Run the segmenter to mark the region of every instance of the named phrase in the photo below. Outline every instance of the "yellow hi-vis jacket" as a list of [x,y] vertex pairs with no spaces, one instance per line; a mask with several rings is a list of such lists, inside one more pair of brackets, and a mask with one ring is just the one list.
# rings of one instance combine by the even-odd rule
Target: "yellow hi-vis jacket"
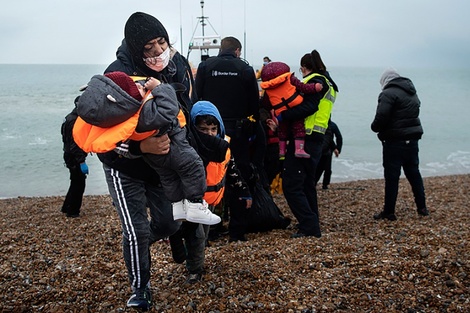
[[[207,188],[203,198],[210,205],[214,206],[220,203],[223,197],[225,188],[225,180],[228,164],[230,160],[231,156],[230,149],[227,149],[225,160],[221,162],[209,162],[206,168],[206,182]],[[226,141],[230,142],[230,136],[224,136]]]
[[324,76],[320,74],[316,73],[312,73],[304,78],[302,81],[306,83],[314,77],[321,77],[325,79],[329,88],[328,89],[319,103],[318,110],[314,114],[307,117],[304,122],[305,126],[306,134],[309,135],[313,132],[317,132],[325,135],[327,129],[330,116],[336,97],[336,92],[333,87],[330,81]]

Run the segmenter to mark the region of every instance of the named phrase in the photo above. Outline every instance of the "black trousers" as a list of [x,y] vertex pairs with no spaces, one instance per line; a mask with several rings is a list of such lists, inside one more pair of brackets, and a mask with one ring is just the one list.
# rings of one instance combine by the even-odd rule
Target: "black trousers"
[[399,180],[402,168],[407,179],[411,185],[414,198],[417,209],[421,209],[426,208],[424,186],[422,177],[419,170],[419,151],[418,140],[409,140],[407,141],[401,141],[383,142],[383,161],[385,184],[385,195],[384,212],[390,214],[395,212],[395,207],[398,194],[399,184]]
[[310,158],[297,158],[294,154],[295,149],[293,140],[289,143],[283,165],[283,177],[282,184],[284,195],[292,212],[299,222],[299,232],[317,237],[321,237],[319,217],[319,213],[315,183],[315,174],[317,165],[321,156],[322,148],[322,139],[315,141],[305,141],[305,151],[310,154]]
[[318,183],[323,173],[323,180],[322,184],[324,188],[325,187],[329,185],[331,181],[332,169],[332,153],[330,154],[323,154],[321,157],[319,162],[317,166],[316,173],[315,182]]
[[244,237],[247,231],[248,223],[248,219],[249,209],[246,208],[246,200],[233,199],[226,201],[226,206],[228,203],[230,217],[229,224],[228,229],[229,227],[229,237],[236,239]]
[[61,211],[70,215],[77,215],[80,213],[80,209],[82,204],[83,195],[85,190],[86,175],[82,173],[82,172],[79,166],[74,167],[69,169],[70,175],[70,185],[63,204]]

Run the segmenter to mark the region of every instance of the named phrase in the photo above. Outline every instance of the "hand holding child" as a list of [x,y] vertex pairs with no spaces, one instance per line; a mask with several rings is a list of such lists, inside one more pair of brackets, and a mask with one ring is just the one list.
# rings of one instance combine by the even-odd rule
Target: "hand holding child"
[[149,77],[145,83],[144,86],[147,90],[152,90],[156,87],[162,83],[157,79],[153,77]]

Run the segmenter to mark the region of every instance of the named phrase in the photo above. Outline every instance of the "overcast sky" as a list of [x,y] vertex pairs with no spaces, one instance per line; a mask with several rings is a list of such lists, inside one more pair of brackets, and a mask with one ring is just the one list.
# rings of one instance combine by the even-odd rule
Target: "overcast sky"
[[[470,0],[395,0],[391,1],[375,0],[286,0],[205,0],[204,15],[209,17],[209,23],[205,28],[206,35],[213,34],[212,25],[219,36],[235,36],[245,45],[242,56],[252,64],[261,64],[263,56],[267,55],[273,60],[286,62],[291,65],[297,65],[302,55],[316,49],[320,52],[327,66],[438,67],[470,67]],[[107,64],[114,60],[115,52],[123,37],[124,23],[133,12],[141,11],[154,15],[164,24],[169,33],[172,44],[186,56],[188,52],[188,45],[193,33],[199,37],[202,30],[197,18],[201,16],[200,0],[133,1],[119,0],[20,0],[2,2],[0,13],[0,63],[81,64]],[[199,51],[192,51],[189,59],[196,63],[200,57]]]

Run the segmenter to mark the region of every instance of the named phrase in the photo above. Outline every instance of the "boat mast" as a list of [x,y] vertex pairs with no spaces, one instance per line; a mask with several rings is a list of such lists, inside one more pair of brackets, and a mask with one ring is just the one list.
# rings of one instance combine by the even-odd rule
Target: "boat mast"
[[[201,16],[197,17],[198,21],[195,28],[191,39],[189,45],[187,58],[189,59],[189,55],[192,50],[201,50],[201,61],[206,60],[209,56],[209,51],[215,49],[220,50],[220,42],[221,38],[210,23],[209,18],[210,17],[204,16],[204,0],[200,0],[201,10]],[[215,35],[211,35],[207,36],[205,32],[205,28],[208,24],[211,28]],[[199,24],[201,24],[202,36],[194,36]]]

